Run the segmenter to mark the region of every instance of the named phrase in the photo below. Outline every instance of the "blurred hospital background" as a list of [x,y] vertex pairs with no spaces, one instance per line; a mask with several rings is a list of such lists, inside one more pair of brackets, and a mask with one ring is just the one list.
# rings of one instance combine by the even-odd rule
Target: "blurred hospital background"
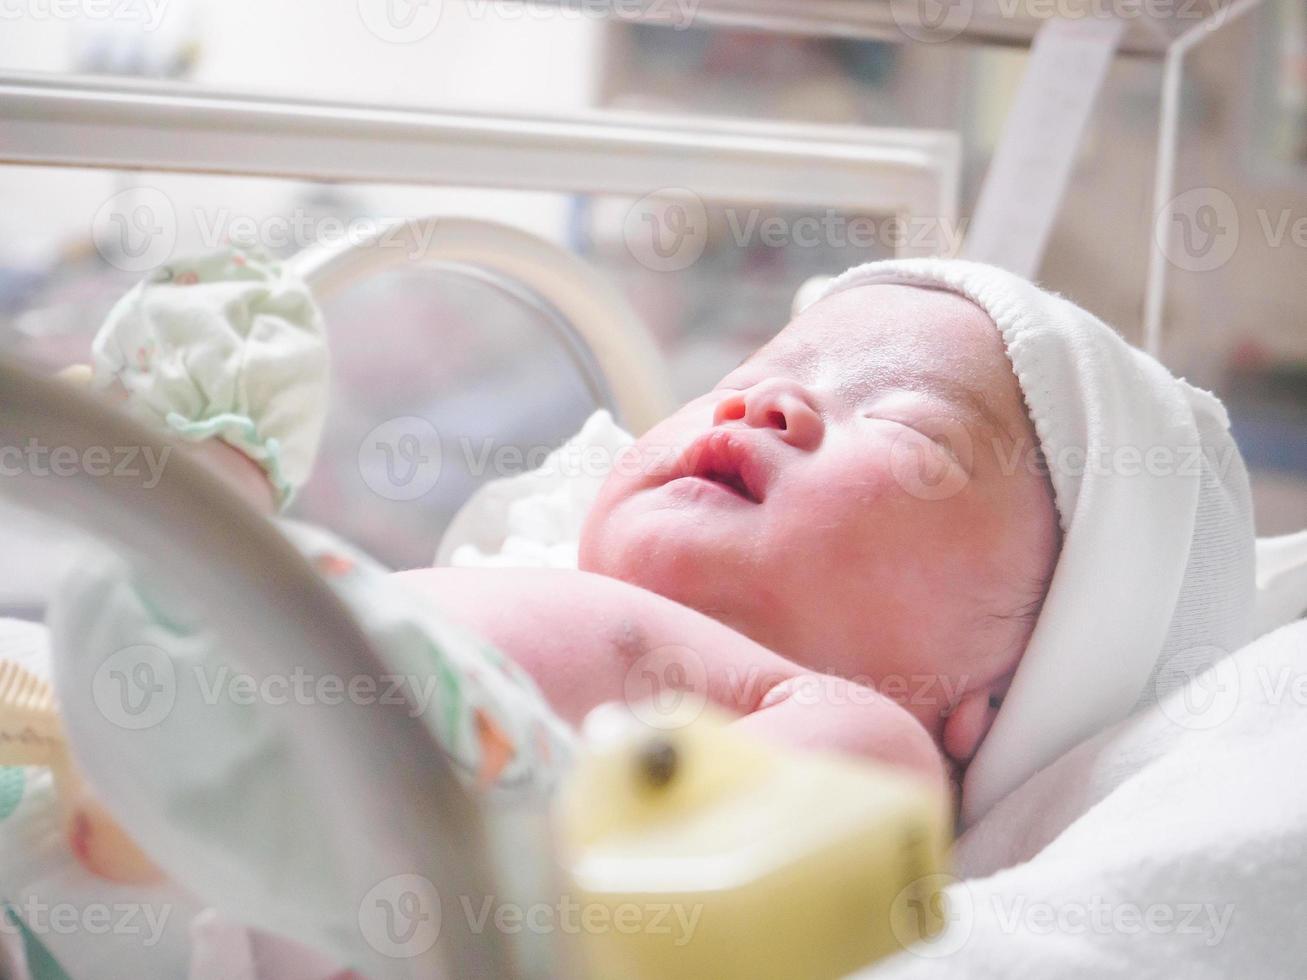
[[[176,79],[185,84],[263,95],[512,114],[563,114],[587,109],[952,131],[961,137],[960,221],[965,225],[1029,54],[1024,47],[808,39],[694,26],[684,30],[604,21],[537,8],[444,1],[438,28],[418,43],[389,45],[361,26],[356,0],[325,0],[310,6],[238,0],[169,0],[155,29],[108,18],[54,16],[58,4],[9,6],[0,25],[0,71]],[[775,242],[741,235],[737,222],[709,201],[710,231],[702,257],[684,270],[664,273],[634,259],[621,234],[630,202],[609,197],[388,185],[318,184],[259,178],[0,166],[0,336],[5,348],[48,368],[86,359],[90,337],[114,300],[138,278],[109,260],[95,217],[117,192],[145,183],[166,193],[179,214],[178,251],[199,248],[239,220],[288,232],[265,246],[285,256],[303,246],[292,221],[316,230],[363,218],[471,215],[521,227],[586,257],[613,279],[659,340],[680,397],[697,394],[786,322],[795,289],[810,277],[891,253],[886,241]],[[1175,188],[1220,187],[1237,207],[1241,232],[1235,253],[1215,271],[1172,269],[1165,304],[1164,360],[1177,372],[1225,397],[1254,476],[1259,532],[1276,533],[1307,527],[1307,13],[1301,0],[1268,0],[1261,9],[1218,32],[1195,51],[1187,66]],[[554,444],[577,429],[592,405],[567,356],[539,325],[548,312],[505,285],[452,270],[387,274],[329,304],[337,389],[323,458],[298,507],[299,515],[329,525],[395,566],[429,562],[441,526],[486,472],[449,466],[436,489],[415,502],[378,499],[358,473],[358,440],[381,421],[406,414],[430,418],[447,446],[493,439],[526,447]],[[1140,340],[1162,63],[1118,55],[1095,109],[1043,262],[1041,279]],[[36,569],[53,559],[38,535],[7,534],[8,568]],[[4,605],[21,607],[22,583],[0,583]],[[762,209],[793,223],[803,212]]]

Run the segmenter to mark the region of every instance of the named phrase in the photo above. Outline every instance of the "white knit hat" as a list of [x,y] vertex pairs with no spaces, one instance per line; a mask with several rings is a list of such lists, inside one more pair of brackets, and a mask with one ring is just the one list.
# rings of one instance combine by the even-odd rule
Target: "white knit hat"
[[1254,535],[1247,473],[1228,429],[1228,417],[1218,398],[1185,382],[1076,305],[1001,269],[959,260],[921,259],[878,262],[853,268],[830,283],[823,296],[870,284],[902,284],[949,290],[976,302],[998,327],[1049,468],[1064,540],[1043,607],[1006,699],[964,778],[962,823],[972,824],[996,802],[1077,743],[1173,689],[1251,638],[1254,589]]

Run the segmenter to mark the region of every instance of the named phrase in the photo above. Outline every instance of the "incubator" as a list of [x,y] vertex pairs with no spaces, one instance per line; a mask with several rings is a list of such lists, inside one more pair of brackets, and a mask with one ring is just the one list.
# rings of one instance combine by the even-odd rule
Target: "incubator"
[[[1148,229],[1103,247],[1139,255],[1140,289],[1124,326],[1150,353],[1184,362],[1188,347],[1163,330],[1169,296],[1198,259],[1175,261],[1188,204],[1176,193],[1185,70],[1203,42],[1262,14],[1258,0],[1212,0],[1192,22],[1154,9],[1104,17],[1100,4],[968,1],[938,7],[877,0],[702,0],[688,8],[560,1],[527,6],[596,32],[623,29],[601,66],[609,108],[445,110],[421,92],[376,92],[365,71],[295,60],[290,74],[328,78],[318,90],[178,82],[196,53],[184,37],[152,77],[49,73],[0,47],[0,165],[46,182],[117,175],[93,195],[91,237],[50,275],[1,279],[17,311],[4,322],[19,356],[0,359],[0,445],[68,447],[81,461],[98,448],[137,446],[169,460],[157,473],[81,466],[60,479],[27,462],[1,479],[14,541],[34,557],[1,573],[0,700],[0,971],[35,980],[108,976],[269,977],[290,959],[315,977],[919,977],[998,971],[1098,975],[1197,962],[1178,922],[1187,902],[1210,914],[1221,969],[1276,973],[1290,956],[1254,888],[1217,888],[1256,850],[1302,881],[1298,831],[1252,813],[1307,813],[1307,800],[1270,795],[1239,746],[1285,752],[1301,711],[1255,681],[1269,665],[1288,671],[1307,602],[1307,540],[1300,535],[1258,541],[1255,642],[1233,652],[1215,686],[1220,722],[1167,699],[1057,757],[957,841],[952,801],[890,768],[774,745],[744,735],[710,708],[649,718],[638,702],[592,719],[575,743],[576,761],[551,799],[500,808],[481,794],[528,736],[474,710],[464,720],[486,754],[471,760],[451,751],[413,700],[282,705],[278,749],[297,763],[297,785],[272,788],[240,744],[213,748],[256,794],[284,790],[286,825],[268,828],[259,845],[322,868],[297,909],[275,922],[245,921],[157,871],[149,829],[217,813],[235,839],[245,808],[189,782],[174,814],[110,815],[71,763],[63,740],[94,702],[54,703],[45,635],[28,623],[89,538],[198,603],[240,672],[379,677],[394,669],[372,623],[331,580],[353,573],[352,557],[303,549],[167,440],[52,373],[84,357],[85,321],[141,277],[231,219],[204,196],[265,193],[277,213],[288,181],[304,182],[284,223],[252,222],[326,312],[336,384],[320,464],[297,497],[292,517],[326,526],[392,565],[575,566],[580,523],[605,474],[586,465],[586,446],[611,459],[772,332],[759,308],[806,309],[842,268],[869,259],[963,255],[1035,278],[1055,248],[1057,215],[1093,199],[1074,182],[1110,72],[1159,65],[1151,173],[1134,187]],[[677,90],[620,95],[677,37],[691,16],[686,48],[716,30],[771,39],[839,39],[835,74],[874,76],[902,45],[927,58],[968,45],[1029,52],[1022,78],[1010,71],[983,175],[967,155],[975,140],[945,125],[928,84],[908,102],[931,126],[833,125],[819,108],[802,121],[702,117],[659,109]],[[388,5],[362,0],[347,13],[381,43],[378,65],[446,18],[475,25],[487,4]],[[100,937],[82,924],[71,937],[49,926],[51,907],[162,910],[157,932]],[[1246,815],[1210,832],[1189,817],[1210,802],[1191,775],[1206,760],[1248,800]],[[247,883],[216,835],[194,848],[225,896]],[[330,838],[326,855],[309,853],[296,821]],[[120,63],[119,50],[89,46],[82,67]],[[1108,905],[1108,941],[1096,930],[1086,891]],[[343,29],[336,10],[308,33],[324,43]],[[233,14],[214,12],[229,43],[248,27]],[[139,772],[141,798],[167,793],[154,772]],[[320,940],[312,953],[277,946],[283,934]],[[182,709],[144,739],[187,730]],[[556,81],[582,104],[594,95],[569,75]],[[595,65],[561,33],[559,57]],[[329,237],[320,231],[337,212],[359,216]],[[723,280],[747,301],[713,304]],[[438,70],[457,72],[496,72],[463,61]],[[813,88],[815,105],[842,90]]]

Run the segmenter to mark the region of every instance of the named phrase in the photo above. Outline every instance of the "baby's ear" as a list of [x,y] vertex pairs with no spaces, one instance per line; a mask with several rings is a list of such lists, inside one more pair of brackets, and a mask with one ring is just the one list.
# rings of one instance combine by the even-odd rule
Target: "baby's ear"
[[942,746],[949,758],[963,766],[972,758],[987,734],[1000,707],[1010,681],[1010,676],[1006,676],[987,685],[966,692],[945,718],[942,736]]

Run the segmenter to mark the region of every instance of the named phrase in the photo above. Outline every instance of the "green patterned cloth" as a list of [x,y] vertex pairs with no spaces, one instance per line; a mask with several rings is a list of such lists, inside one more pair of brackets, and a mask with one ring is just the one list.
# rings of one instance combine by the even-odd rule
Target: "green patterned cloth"
[[69,976],[37,936],[22,920],[13,906],[6,903],[4,907],[5,916],[9,924],[19,932],[22,937],[27,970],[30,980],[70,980]]
[[22,800],[25,788],[25,778],[24,769],[19,766],[0,766],[0,821],[6,819],[15,811]]
[[[124,817],[125,828],[179,881],[224,912],[369,971],[377,953],[360,939],[356,895],[342,860],[338,812],[370,787],[340,784],[329,801],[315,795],[276,704],[307,697],[322,710],[346,696],[356,678],[319,677],[309,661],[301,677],[268,679],[244,674],[204,623],[202,609],[133,571],[119,555],[99,553],[85,560],[52,600],[49,620],[58,681],[70,738],[107,804]],[[575,734],[554,713],[527,674],[483,640],[448,622],[432,603],[366,557],[324,531],[284,521],[281,526],[351,611],[389,668],[386,675],[356,694],[372,703],[408,697],[410,709],[428,725],[462,779],[494,806],[513,809],[543,805],[572,761]],[[246,649],[239,663],[253,665],[272,659]],[[502,845],[523,862],[520,839]],[[373,745],[371,752],[403,751],[403,746]]]

